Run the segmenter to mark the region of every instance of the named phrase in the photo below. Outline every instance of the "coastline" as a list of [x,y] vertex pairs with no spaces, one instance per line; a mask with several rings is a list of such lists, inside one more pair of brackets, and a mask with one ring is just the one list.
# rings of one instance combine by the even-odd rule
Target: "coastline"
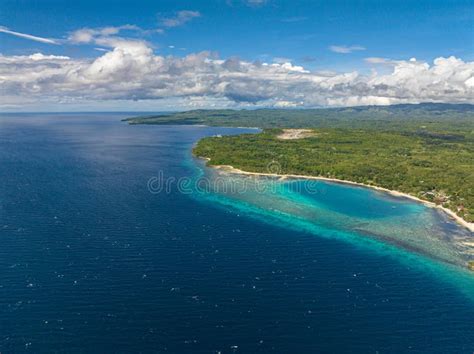
[[[406,198],[423,204],[428,207],[433,208],[437,208],[441,210],[460,225],[468,229],[469,231],[474,233],[474,223],[468,222],[451,210],[442,206],[429,201],[424,200],[412,195],[398,191],[376,186],[351,181],[319,176],[314,176],[291,174],[278,174],[274,173],[252,172],[244,171],[236,168],[230,165],[210,165],[209,167],[224,171],[232,174],[236,174],[252,176],[262,176],[295,179],[302,179],[319,180],[368,188],[387,193],[393,196]],[[207,161],[211,161],[209,158],[200,157]]]

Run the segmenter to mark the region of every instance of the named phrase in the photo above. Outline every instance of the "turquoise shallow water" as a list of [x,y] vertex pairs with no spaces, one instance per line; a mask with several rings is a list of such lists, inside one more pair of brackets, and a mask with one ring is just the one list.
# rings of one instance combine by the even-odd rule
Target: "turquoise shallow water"
[[205,167],[203,163],[195,160],[196,168],[200,171],[195,175],[197,188],[196,196],[225,206],[229,206],[249,216],[271,223],[278,223],[288,228],[308,231],[321,237],[334,238],[346,241],[357,247],[364,247],[391,257],[405,264],[422,268],[458,285],[463,294],[474,300],[474,274],[466,268],[467,263],[474,259],[474,234],[458,224],[442,211],[402,197],[393,196],[385,192],[363,187],[325,181],[251,176],[237,174]]
[[[119,121],[126,115],[111,114],[0,115],[0,353],[32,352],[37,353],[171,352],[175,353],[254,352],[301,353],[472,353],[474,348],[474,278],[461,265],[468,255],[461,242],[471,235],[435,210],[369,190],[323,183],[304,188],[305,181],[262,182],[273,189],[244,192],[214,190],[204,193],[196,188],[181,189],[173,182],[168,190],[153,194],[148,183],[157,176],[176,181],[180,179],[213,181],[219,176],[190,155],[191,148],[200,138],[217,134],[234,134],[250,130],[179,126],[129,126]],[[223,176],[222,185],[245,180],[238,176]]]

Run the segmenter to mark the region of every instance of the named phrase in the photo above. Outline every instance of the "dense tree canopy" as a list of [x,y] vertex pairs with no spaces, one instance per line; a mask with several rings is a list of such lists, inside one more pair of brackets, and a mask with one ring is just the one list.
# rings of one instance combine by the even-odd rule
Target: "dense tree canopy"
[[[278,110],[272,109],[250,110],[199,110],[127,119],[130,124],[204,124],[214,126],[260,127],[266,130],[259,134],[205,138],[198,143],[194,150],[196,155],[211,158],[210,165],[230,165],[243,170],[254,172],[268,172],[268,164],[279,165],[279,173],[330,177],[379,186],[407,193],[442,205],[449,208],[468,221],[474,221],[474,106],[459,104],[428,104],[360,107],[303,110]],[[282,140],[277,138],[282,128],[315,128],[315,136],[294,140]]]

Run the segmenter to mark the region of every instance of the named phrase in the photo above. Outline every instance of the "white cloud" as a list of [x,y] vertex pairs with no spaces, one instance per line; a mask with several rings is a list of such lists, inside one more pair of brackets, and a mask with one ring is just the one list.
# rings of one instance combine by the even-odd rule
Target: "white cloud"
[[299,106],[304,106],[304,102],[300,101],[302,102],[283,101],[276,101],[273,106],[276,108],[295,108]]
[[248,6],[252,6],[257,7],[265,5],[268,1],[269,0],[245,0],[245,2]]
[[122,31],[125,30],[142,31],[138,26],[134,25],[127,24],[120,26],[111,26],[99,28],[82,28],[69,34],[68,41],[75,44],[87,44],[93,42],[100,37],[107,37],[118,34]]
[[41,53],[34,53],[36,54],[29,55],[28,58],[34,61],[45,60],[70,60],[70,57],[64,56],[46,55],[45,55]]
[[0,27],[0,32],[12,35],[18,37],[34,41],[49,44],[59,44],[58,41],[53,39],[49,38],[40,37],[29,34],[22,33],[9,30],[7,27],[1,26]]
[[175,16],[167,18],[162,18],[160,22],[162,26],[169,28],[181,26],[195,18],[199,17],[202,15],[197,11],[183,10],[178,12]]
[[389,59],[378,57],[369,57],[364,59],[367,63],[374,64],[394,64],[392,63],[394,62]]
[[356,72],[339,73],[326,71],[314,72],[288,62],[271,63],[249,62],[236,58],[220,59],[214,53],[202,52],[180,57],[156,55],[146,42],[130,40],[114,37],[94,37],[93,42],[112,49],[95,59],[72,59],[67,57],[46,55],[39,53],[28,56],[0,56],[0,106],[11,107],[23,102],[24,106],[60,102],[64,104],[83,102],[121,102],[139,100],[161,100],[190,107],[239,106],[257,105],[283,107],[303,106],[308,107],[324,105],[336,106],[345,105],[412,103],[425,101],[442,102],[463,102],[474,103],[474,62],[466,62],[456,57],[436,58],[432,64],[414,59],[390,61],[389,72],[382,74],[374,73],[367,75]]
[[339,45],[341,46],[335,45],[331,45],[329,48],[331,51],[342,54],[346,54],[351,53],[355,51],[361,51],[366,50],[366,48],[358,45],[350,46],[345,46]]

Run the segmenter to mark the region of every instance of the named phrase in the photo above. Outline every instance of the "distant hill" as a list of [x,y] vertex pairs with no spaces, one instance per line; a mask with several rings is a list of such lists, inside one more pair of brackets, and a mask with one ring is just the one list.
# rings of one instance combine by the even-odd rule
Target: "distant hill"
[[463,130],[468,129],[474,129],[474,104],[421,103],[419,104],[404,104],[385,106],[365,106],[334,108],[304,109],[272,109],[238,110],[227,109],[213,110],[194,110],[182,112],[134,117],[124,120],[131,124],[200,124],[212,126],[256,127],[265,128],[301,128],[305,127],[318,128],[348,128],[371,129],[402,129],[407,130],[419,129],[421,126],[445,130],[448,126],[452,129],[458,126]]

